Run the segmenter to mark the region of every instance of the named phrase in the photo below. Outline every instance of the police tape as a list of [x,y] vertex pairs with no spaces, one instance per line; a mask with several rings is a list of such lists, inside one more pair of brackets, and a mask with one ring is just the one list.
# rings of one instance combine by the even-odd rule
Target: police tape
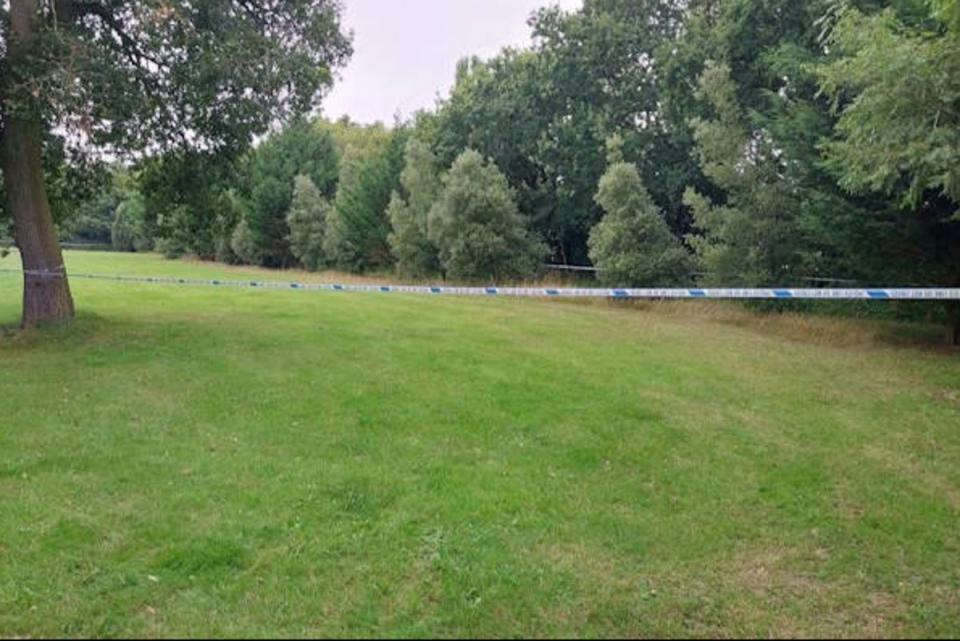
[[[255,289],[278,289],[302,291],[315,291],[446,295],[450,296],[564,298],[742,300],[904,300],[960,300],[960,288],[798,288],[562,288],[540,287],[492,287],[330,284],[274,281],[209,279],[113,275],[85,273],[70,273],[69,278],[130,283],[201,286]],[[18,274],[38,278],[62,278],[65,274],[59,269],[36,271],[0,268],[0,274]]]

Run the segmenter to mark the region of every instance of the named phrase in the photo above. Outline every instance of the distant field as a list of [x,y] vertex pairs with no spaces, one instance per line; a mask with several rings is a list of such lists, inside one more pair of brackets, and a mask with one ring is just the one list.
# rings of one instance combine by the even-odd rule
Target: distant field
[[[771,321],[725,307],[630,306],[530,300],[440,298],[139,285],[74,280],[80,316],[70,329],[0,335],[0,636],[660,636],[956,636],[960,630],[960,353],[885,345],[888,325],[788,318]],[[74,271],[226,278],[263,272],[135,255],[78,252],[67,255]],[[0,273],[0,326],[13,328],[19,316],[20,279]]]

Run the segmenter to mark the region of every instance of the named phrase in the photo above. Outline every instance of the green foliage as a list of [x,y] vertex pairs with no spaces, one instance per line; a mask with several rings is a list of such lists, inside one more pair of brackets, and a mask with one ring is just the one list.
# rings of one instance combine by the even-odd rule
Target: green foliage
[[115,216],[111,230],[111,242],[114,250],[123,252],[146,251],[152,248],[152,242],[145,232],[146,209],[142,196],[138,193],[132,193],[115,209]]
[[404,156],[405,166],[399,178],[405,197],[396,191],[392,194],[387,213],[392,229],[388,239],[400,273],[416,277],[427,276],[439,272],[439,261],[437,249],[430,241],[428,235],[428,219],[430,210],[440,194],[441,185],[436,166],[436,160],[428,145],[415,138],[411,138],[407,143]]
[[169,240],[163,245],[192,253],[204,259],[213,259],[217,254],[217,216],[222,207],[224,193],[235,178],[235,159],[229,155],[204,152],[180,151],[150,158],[142,163],[137,178],[137,186],[144,199],[145,209],[145,232],[155,238]]
[[[845,188],[855,191],[868,190],[903,196],[905,206],[916,206],[928,191],[941,192],[956,203],[960,200],[960,38],[953,34],[927,33],[906,27],[892,10],[868,16],[851,7],[841,13],[828,42],[839,54],[838,59],[817,67],[822,87],[841,115],[836,128],[836,137],[824,144],[831,168]],[[941,2],[937,5],[945,17],[957,14],[956,3]]]
[[[115,238],[119,238],[122,251],[134,251],[134,243],[141,250],[150,244],[145,229],[145,215],[142,195],[137,191],[136,178],[124,169],[115,166],[92,182],[87,184],[86,191],[77,192],[76,201],[73,205],[73,212],[63,218],[59,225],[61,239],[72,242],[111,245],[118,246]],[[122,218],[120,228],[116,228],[117,220]],[[127,211],[121,212],[122,207]]]
[[703,172],[725,196],[726,204],[719,204],[691,189],[685,195],[685,203],[693,212],[694,222],[700,233],[688,237],[708,274],[706,281],[719,284],[748,286],[781,285],[795,282],[807,273],[802,229],[797,220],[798,209],[790,182],[784,175],[781,154],[766,129],[750,127],[739,104],[736,90],[727,65],[708,63],[700,81],[700,97],[711,105],[715,118],[694,121],[695,138]]
[[214,224],[214,235],[215,255],[216,261],[232,264],[242,262],[233,250],[232,245],[233,235],[240,221],[244,219],[247,211],[246,202],[238,196],[234,187],[221,192],[216,202],[217,209]]
[[106,189],[97,193],[91,198],[80,203],[73,214],[60,224],[60,238],[74,242],[79,242],[107,244],[111,242],[111,230],[118,206],[117,195],[112,189]]
[[960,0],[929,0],[933,15],[938,20],[942,22],[950,30],[955,34],[960,34]]
[[[657,287],[690,285],[693,268],[691,256],[672,233],[643,185],[637,167],[623,162],[615,162],[601,179],[596,199],[606,214],[591,232],[589,240],[590,259],[598,269],[602,281],[612,286]],[[611,145],[611,158],[616,159],[616,145]]]
[[536,275],[548,249],[528,231],[518,211],[514,196],[504,176],[492,162],[487,163],[477,151],[468,150],[459,156],[444,179],[442,193],[429,213],[428,226],[429,238],[438,247],[441,266],[448,277],[456,279],[500,281],[506,279],[524,278]]
[[294,193],[290,211],[287,217],[287,223],[290,230],[290,243],[292,253],[302,266],[314,272],[324,265],[326,261],[323,251],[324,233],[332,208],[330,204],[322,195],[319,190],[307,176],[299,175],[295,178]]
[[315,126],[330,133],[333,138],[341,156],[345,154],[350,150],[358,156],[369,156],[377,153],[388,143],[391,137],[391,130],[381,123],[366,125],[353,122],[348,116],[344,116],[337,121],[329,122],[321,120],[315,121]]
[[289,241],[290,232],[286,221],[293,197],[294,178],[299,175],[307,176],[326,198],[331,197],[336,189],[339,166],[339,155],[333,135],[327,130],[301,119],[268,139],[251,152],[242,171],[242,183],[238,186],[240,195],[246,200],[246,228],[257,250],[241,256],[248,261],[254,256],[260,257],[257,263],[274,267],[289,266],[294,260]]
[[242,218],[233,231],[230,242],[230,247],[233,254],[241,262],[254,265],[258,265],[263,262],[263,258],[260,247],[255,236],[250,228],[246,218]]
[[392,266],[393,260],[388,239],[390,232],[390,221],[387,213],[392,193],[399,185],[399,180],[403,167],[404,149],[408,133],[402,129],[396,129],[383,144],[371,151],[363,152],[356,148],[349,148],[344,158],[334,204],[334,214],[330,216],[324,245],[327,258],[340,268],[360,272],[372,269],[383,269]]
[[5,59],[1,67],[5,112],[20,114],[82,134],[96,143],[123,150],[179,149],[186,145],[199,149],[240,151],[272,124],[312,110],[332,82],[334,69],[345,63],[351,53],[349,38],[340,31],[341,4],[334,0],[294,0],[287,2],[242,2],[234,0],[155,0],[133,3],[63,1],[47,4],[34,25],[39,31],[36,42],[20,51],[0,49]]
[[186,255],[189,251],[187,244],[181,237],[175,236],[170,236],[166,237],[160,237],[154,242],[155,250],[161,254],[166,258],[171,259],[176,259]]

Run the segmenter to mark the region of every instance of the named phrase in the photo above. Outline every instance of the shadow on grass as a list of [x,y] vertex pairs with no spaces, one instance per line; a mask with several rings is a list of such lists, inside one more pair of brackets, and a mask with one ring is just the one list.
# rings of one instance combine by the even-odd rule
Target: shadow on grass
[[145,321],[111,317],[83,310],[69,323],[24,329],[16,325],[4,326],[0,330],[0,348],[9,354],[56,351],[121,356],[125,358],[145,358],[182,353],[188,355],[195,354],[198,345],[209,345],[216,349],[218,332],[216,327],[206,322],[188,318],[157,321]]

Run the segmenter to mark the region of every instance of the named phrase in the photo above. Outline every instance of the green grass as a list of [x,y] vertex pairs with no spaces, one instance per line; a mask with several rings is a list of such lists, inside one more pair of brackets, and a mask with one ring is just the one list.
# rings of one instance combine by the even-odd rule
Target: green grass
[[[960,364],[957,353],[824,338],[873,332],[870,325],[812,325],[790,333],[742,313],[734,323],[716,313],[544,301],[236,290],[76,281],[72,284],[81,313],[71,328],[0,335],[0,636],[584,636],[954,636],[960,631]],[[67,262],[76,271],[230,277],[251,272],[133,255],[72,253]],[[19,313],[19,279],[0,274],[0,325],[15,327]]]

